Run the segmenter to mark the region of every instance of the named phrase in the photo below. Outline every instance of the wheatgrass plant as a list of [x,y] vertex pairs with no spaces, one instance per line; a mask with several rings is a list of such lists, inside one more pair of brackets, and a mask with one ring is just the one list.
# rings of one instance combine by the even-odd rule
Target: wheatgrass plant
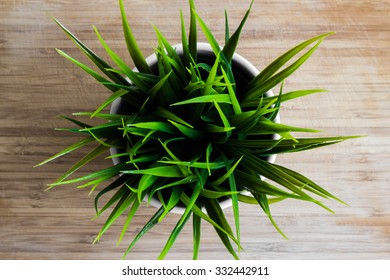
[[[158,42],[155,51],[158,61],[153,69],[146,61],[134,37],[126,17],[123,1],[119,1],[125,41],[137,72],[124,62],[106,43],[97,28],[93,27],[99,40],[116,66],[111,66],[83,43],[55,18],[54,21],[101,72],[101,74],[61,50],[58,53],[85,71],[112,93],[94,112],[77,112],[75,116],[101,119],[101,124],[92,126],[73,118],[62,116],[78,127],[62,129],[82,136],[81,140],[39,164],[45,164],[84,146],[93,146],[89,152],[53,183],[48,187],[75,184],[80,188],[91,188],[91,192],[96,191],[95,204],[97,217],[110,208],[111,212],[97,237],[96,242],[122,214],[128,214],[117,244],[122,241],[145,196],[157,198],[162,204],[130,243],[123,257],[127,255],[141,237],[159,223],[179,204],[184,207],[183,213],[177,216],[178,220],[158,258],[163,260],[183,228],[192,216],[193,238],[193,258],[197,259],[201,241],[201,221],[207,222],[213,226],[229,253],[236,259],[240,247],[240,223],[239,202],[258,205],[277,230],[284,236],[271,215],[270,204],[289,198],[311,202],[331,212],[320,199],[332,199],[342,201],[305,176],[285,167],[266,161],[270,155],[302,151],[334,144],[353,137],[340,137],[296,138],[291,133],[298,132],[314,133],[318,130],[296,127],[274,122],[282,103],[324,90],[314,89],[283,92],[283,81],[305,62],[330,33],[326,33],[307,40],[289,50],[266,67],[245,85],[239,87],[232,61],[240,36],[251,9],[253,1],[235,32],[230,36],[228,18],[225,11],[226,33],[223,49],[219,44],[206,24],[195,10],[194,0],[190,0],[190,28],[187,36],[182,12],[180,14],[183,53],[180,57],[158,28],[154,27]],[[111,155],[106,158],[119,158],[119,163],[80,177],[71,176],[78,170],[102,154],[109,152],[110,148],[116,148],[120,153]],[[212,62],[201,61],[197,54],[197,38],[198,26],[202,30],[214,53]],[[234,224],[233,230],[218,202],[224,199],[231,199]],[[125,109],[118,113],[108,113],[103,110],[119,98],[126,104]],[[265,93],[279,85],[278,96],[270,96]],[[105,204],[99,209],[99,199],[103,196],[110,196]]]

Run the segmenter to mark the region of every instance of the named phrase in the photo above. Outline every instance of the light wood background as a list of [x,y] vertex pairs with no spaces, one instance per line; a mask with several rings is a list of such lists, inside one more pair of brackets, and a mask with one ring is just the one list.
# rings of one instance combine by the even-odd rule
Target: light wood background
[[[390,3],[386,1],[256,1],[237,51],[261,68],[289,48],[310,37],[330,30],[338,33],[326,39],[318,50],[296,74],[286,81],[285,90],[317,88],[325,88],[330,91],[286,103],[281,112],[282,121],[287,124],[317,128],[324,131],[320,135],[367,135],[369,136],[310,152],[279,156],[277,162],[304,173],[347,202],[349,206],[328,202],[336,212],[334,216],[314,205],[288,200],[272,207],[275,218],[290,240],[285,240],[277,234],[258,206],[241,205],[242,244],[245,250],[240,253],[241,259],[390,259],[390,38]],[[83,72],[57,54],[54,48],[60,48],[82,60],[87,60],[51,20],[50,15],[55,16],[96,51],[107,58],[92,30],[92,23],[98,27],[110,46],[129,61],[122,35],[120,15],[117,0],[81,1],[1,0],[0,5],[0,259],[119,259],[133,236],[153,212],[152,208],[142,207],[122,245],[115,247],[121,230],[121,222],[114,225],[98,244],[90,245],[105,219],[91,220],[94,214],[93,195],[88,197],[88,190],[81,190],[70,187],[61,187],[45,192],[46,184],[52,182],[83,154],[78,152],[40,168],[32,168],[35,164],[77,140],[73,135],[53,131],[54,127],[66,126],[67,122],[57,119],[55,115],[92,110],[106,98],[108,92]],[[188,1],[171,0],[167,1],[125,1],[130,23],[144,53],[149,55],[156,43],[151,23],[156,24],[173,44],[180,42],[179,23],[179,8],[188,16]],[[251,1],[218,0],[214,1],[197,0],[197,10],[210,26],[219,41],[223,42],[224,8],[228,10],[232,29],[236,28]],[[156,259],[179,216],[172,215],[143,238],[129,255],[129,259]],[[204,223],[200,259],[231,259],[211,227]],[[190,259],[192,255],[191,223],[189,223],[168,255],[167,259]],[[111,165],[109,160],[95,163],[86,171]],[[230,208],[226,214],[232,218]]]

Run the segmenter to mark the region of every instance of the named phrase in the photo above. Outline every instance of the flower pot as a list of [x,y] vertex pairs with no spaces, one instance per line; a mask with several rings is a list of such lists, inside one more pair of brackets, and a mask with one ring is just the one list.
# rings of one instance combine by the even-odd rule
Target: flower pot
[[[237,92],[247,84],[252,79],[260,73],[248,60],[236,53],[235,52],[232,62],[233,72],[236,80]],[[215,56],[211,46],[207,43],[197,43],[197,55],[198,62],[213,64],[215,60]],[[110,113],[115,114],[120,114],[126,112],[126,103],[120,97],[112,103]],[[157,57],[155,53],[146,58],[146,60],[152,70],[157,70]],[[218,200],[222,209],[229,207],[232,205],[230,197],[226,197]],[[172,213],[183,214],[186,207],[179,205],[172,209]],[[160,208],[162,203],[156,198],[152,197],[150,201],[150,205]],[[179,56],[183,56],[183,49],[181,44],[173,46]],[[272,163],[276,160],[276,155],[271,155],[266,158],[266,160]],[[121,151],[116,148],[111,148],[110,151],[111,155],[120,153]],[[118,164],[122,160],[119,158],[114,156],[113,161],[114,164]],[[274,96],[271,90],[266,93],[266,96]],[[280,122],[280,118],[278,114],[274,121],[278,123]],[[279,135],[273,135],[272,138],[277,139]],[[149,200],[149,196],[145,196],[145,201]]]

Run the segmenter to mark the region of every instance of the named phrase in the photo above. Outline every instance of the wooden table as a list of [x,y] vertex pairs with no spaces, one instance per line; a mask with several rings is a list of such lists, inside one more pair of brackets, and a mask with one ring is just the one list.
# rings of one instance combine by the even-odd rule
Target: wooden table
[[[317,88],[327,88],[329,92],[310,96],[284,104],[281,113],[283,123],[317,128],[324,131],[320,135],[365,135],[369,136],[310,152],[279,156],[277,162],[304,173],[347,202],[349,206],[329,202],[337,214],[333,215],[314,205],[291,200],[272,206],[274,217],[289,238],[285,240],[276,232],[258,207],[247,205],[241,207],[242,244],[245,250],[240,253],[241,259],[390,259],[390,90],[390,7],[387,1],[307,1],[256,1],[237,50],[260,68],[294,45],[312,36],[329,31],[337,31],[336,35],[327,38],[310,60],[284,84],[286,90]],[[0,259],[119,259],[130,240],[154,210],[143,205],[124,241],[119,247],[115,247],[124,218],[112,227],[98,244],[90,245],[105,219],[93,220],[93,195],[88,197],[88,190],[62,187],[45,192],[47,183],[52,182],[82,155],[80,151],[44,167],[32,168],[35,164],[75,141],[75,136],[52,130],[68,124],[55,115],[92,110],[106,98],[107,91],[86,74],[58,55],[54,48],[60,48],[82,60],[87,60],[51,20],[50,15],[57,17],[92,48],[107,58],[92,30],[92,23],[97,26],[112,48],[129,61],[123,40],[119,10],[117,1],[18,1],[2,0],[0,7]],[[148,55],[156,44],[155,35],[151,23],[156,24],[172,43],[180,42],[179,23],[179,8],[188,16],[188,7],[186,1],[149,1],[125,1],[130,23],[143,51]],[[211,27],[219,41],[223,42],[224,22],[224,7],[229,11],[231,28],[236,28],[251,1],[213,1],[197,0],[198,12]],[[129,255],[129,259],[156,259],[178,217],[171,214],[166,220],[143,238]],[[231,259],[212,228],[205,224],[203,230],[200,259]],[[192,255],[192,236],[190,223],[184,230],[169,254],[167,259],[190,259]],[[88,170],[109,165],[109,160],[93,164]],[[231,220],[231,210],[226,213]]]

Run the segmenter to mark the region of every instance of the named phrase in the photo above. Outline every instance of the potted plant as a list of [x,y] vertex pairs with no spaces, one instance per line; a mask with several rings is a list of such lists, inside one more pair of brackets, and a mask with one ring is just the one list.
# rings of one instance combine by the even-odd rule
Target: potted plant
[[[112,93],[94,112],[77,112],[75,116],[101,119],[101,123],[93,126],[74,118],[62,116],[78,127],[64,130],[84,136],[81,140],[39,164],[42,165],[82,147],[92,144],[96,146],[53,183],[49,187],[71,184],[77,184],[79,188],[90,187],[92,192],[96,190],[95,205],[97,216],[112,207],[111,213],[95,240],[99,240],[120,215],[127,213],[127,218],[118,242],[123,238],[135,214],[142,209],[141,202],[145,200],[158,207],[156,212],[133,239],[123,257],[127,255],[139,239],[170,212],[179,213],[177,222],[160,254],[159,260],[165,257],[183,227],[193,217],[193,258],[197,259],[201,238],[201,221],[209,222],[213,226],[229,253],[237,259],[236,251],[240,249],[239,203],[257,204],[269,218],[274,227],[284,236],[272,217],[269,205],[290,198],[311,202],[331,212],[319,199],[326,198],[342,201],[305,176],[287,168],[274,163],[276,154],[302,151],[338,143],[354,136],[308,138],[294,137],[293,132],[314,133],[318,130],[289,126],[279,122],[279,109],[283,102],[324,90],[316,89],[284,92],[283,81],[303,64],[330,33],[323,34],[305,41],[285,53],[259,72],[255,67],[235,52],[241,32],[250,12],[253,1],[236,31],[230,36],[228,20],[226,13],[226,39],[222,48],[216,40],[207,25],[196,12],[194,2],[190,0],[190,29],[187,37],[183,16],[181,12],[181,44],[172,46],[155,26],[158,44],[153,55],[145,59],[134,37],[127,20],[122,0],[119,1],[125,41],[136,68],[132,69],[107,45],[97,28],[93,27],[98,38],[116,66],[112,66],[97,55],[58,21],[54,20],[83,53],[101,70],[101,74],[60,50],[57,52],[88,73]],[[100,155],[110,151],[114,165],[79,177],[70,176]],[[229,224],[224,214],[223,208],[230,205],[234,215],[234,230]],[[208,41],[206,45],[197,42],[198,24]],[[99,198],[110,195],[106,204],[99,209]],[[279,85],[279,93],[274,96],[270,90]],[[111,112],[103,111],[111,104]]]

